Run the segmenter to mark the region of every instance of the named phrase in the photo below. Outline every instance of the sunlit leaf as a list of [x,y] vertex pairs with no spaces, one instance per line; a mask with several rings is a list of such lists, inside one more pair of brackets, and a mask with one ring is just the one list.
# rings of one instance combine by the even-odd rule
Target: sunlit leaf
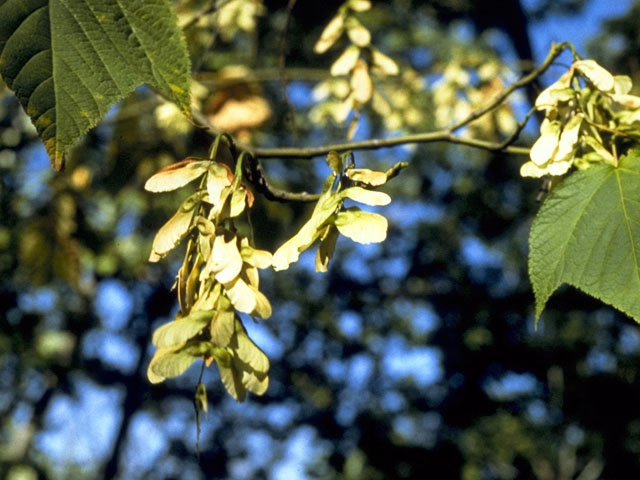
[[[322,195],[315,207],[311,217],[294,236],[277,249],[273,256],[273,266],[275,270],[283,270],[288,268],[290,264],[296,262],[299,258],[299,254],[313,244],[319,237],[325,224],[330,217],[335,214],[342,201],[342,194],[334,194],[329,190]],[[336,177],[329,177],[330,180]]]
[[185,372],[198,357],[184,350],[175,351],[175,349],[169,348],[158,348],[151,360],[148,368],[147,375],[151,383],[158,383],[167,378],[172,378],[180,375]]
[[326,52],[337,40],[343,32],[344,24],[344,15],[339,12],[327,25],[323,31],[320,38],[314,46],[314,51],[319,54]]
[[532,226],[530,237],[529,273],[536,298],[536,317],[541,314],[549,297],[562,283],[567,283],[613,306],[640,321],[640,211],[640,152],[634,151],[622,158],[617,168],[605,163],[599,163],[586,170],[575,172],[554,188],[543,204]]
[[573,64],[574,68],[579,71],[593,83],[595,87],[604,92],[609,92],[614,89],[615,81],[613,75],[592,59],[587,59],[578,61]]
[[366,11],[370,9],[371,8],[371,4],[370,0],[350,0],[349,5],[350,8],[355,11],[360,12]]
[[554,156],[554,162],[565,160],[569,157],[573,155],[574,150],[579,138],[580,129],[582,125],[583,119],[583,115],[574,115],[567,123],[564,127],[560,136],[557,150]]
[[330,112],[335,122],[340,123],[344,122],[347,118],[349,114],[354,107],[354,98],[351,92],[347,97],[336,105],[333,105]]
[[226,165],[214,162],[210,162],[206,183],[207,192],[211,203],[215,205],[220,201],[221,194],[224,188],[231,185],[230,175],[231,173],[229,169]]
[[554,157],[555,154],[558,147],[561,126],[559,122],[550,122],[545,119],[541,128],[541,135],[533,145],[530,152],[530,158],[536,165],[541,166],[545,164]]
[[383,185],[387,182],[387,175],[385,172],[375,171],[368,169],[349,168],[345,171],[345,175],[350,179],[356,182],[364,183],[371,186],[375,187]]
[[341,194],[345,197],[358,202],[361,203],[372,206],[381,206],[389,204],[391,201],[391,197],[383,192],[368,190],[361,187],[351,187],[342,191]]
[[615,94],[611,96],[615,102],[621,107],[625,109],[633,110],[640,109],[640,97],[632,95],[615,95]]
[[240,320],[236,318],[236,328],[235,345],[231,346],[235,354],[232,360],[234,366],[241,374],[241,382],[248,390],[256,394],[261,395],[268,389],[268,378],[269,362],[268,358],[260,348],[256,346],[248,336]]
[[217,362],[221,380],[227,391],[236,401],[243,402],[246,397],[246,390],[240,378],[240,372],[238,372],[232,362],[230,366],[223,365],[221,362]]
[[287,269],[291,263],[297,262],[299,258],[299,254],[313,244],[320,234],[319,230],[319,225],[317,225],[317,219],[312,219],[308,222],[290,239],[277,249],[273,256],[273,266],[276,271]]
[[209,161],[190,159],[185,160],[169,165],[165,167],[149,178],[145,184],[144,188],[149,191],[154,192],[162,192],[174,190],[179,188],[202,176],[208,169]]
[[194,252],[195,251],[193,241],[190,239],[187,244],[185,258],[178,272],[174,287],[177,293],[177,296],[180,307],[180,312],[184,314],[188,311],[186,304],[187,304],[186,295],[186,287],[187,279],[190,273],[189,269],[190,267],[190,259]]
[[226,233],[218,234],[213,242],[212,253],[205,269],[209,267],[214,274],[217,281],[224,284],[231,281],[240,274],[242,267],[242,258],[238,249],[237,240],[234,234]]
[[211,244],[211,238],[216,234],[216,228],[214,223],[208,219],[201,216],[197,216],[194,222],[199,234],[197,244],[200,253],[202,254],[203,258],[208,258],[210,254]]
[[232,132],[236,132],[261,126],[268,120],[272,113],[268,102],[261,95],[253,94],[248,94],[237,98],[229,97],[222,103],[217,105],[218,110],[209,114],[207,117],[212,125],[222,130]]
[[548,174],[547,168],[541,168],[531,161],[528,161],[522,165],[520,169],[520,175],[524,177],[540,178]]
[[614,90],[615,94],[622,95],[626,95],[631,91],[632,87],[632,81],[630,77],[626,75],[618,75],[614,77]]
[[613,156],[598,140],[591,136],[585,135],[583,138],[584,142],[592,148],[601,158],[601,160],[611,165],[616,166],[617,162]]
[[248,285],[248,288],[252,291],[255,298],[255,306],[253,310],[249,313],[263,319],[267,319],[271,316],[272,312],[272,308],[270,303],[266,296],[255,287],[252,285]]
[[220,284],[209,279],[200,281],[200,289],[198,293],[198,297],[192,308],[194,310],[212,310],[214,307],[220,295]]
[[256,297],[253,290],[245,282],[239,275],[238,277],[231,282],[224,285],[228,297],[236,310],[243,313],[251,314],[256,309]]
[[246,208],[247,196],[247,192],[244,188],[240,188],[233,191],[231,195],[229,213],[229,217],[232,218],[236,217],[242,214]]
[[369,45],[371,41],[371,35],[368,29],[358,22],[355,18],[351,18],[349,24],[347,28],[347,33],[351,41],[356,45],[360,47],[365,47]]
[[360,50],[356,45],[351,45],[347,47],[340,57],[333,63],[331,67],[330,72],[332,76],[339,76],[348,74],[355,66],[360,54]]
[[152,246],[152,250],[149,259],[150,262],[157,262],[176,246],[188,232],[191,225],[195,207],[197,203],[198,194],[194,194],[185,200],[178,210],[160,229],[154,238]]
[[242,274],[246,283],[250,286],[252,286],[259,290],[259,273],[258,269],[247,264],[245,264]]
[[199,280],[200,270],[204,261],[202,255],[198,252],[194,261],[190,272],[186,280],[186,285],[184,299],[184,303],[181,304],[181,312],[190,311],[194,303],[199,286]]
[[400,72],[398,66],[395,61],[386,55],[374,48],[371,48],[372,54],[373,66],[385,75],[396,75]]
[[557,91],[563,91],[569,87],[571,82],[572,72],[568,71],[563,74],[558,81],[548,87],[541,92],[536,99],[535,106],[538,110],[549,110],[555,108],[555,107],[560,99],[557,95]]
[[[237,370],[241,371],[240,375],[243,386],[249,391],[257,395],[263,395],[268,388],[269,380],[267,373],[268,369],[268,359],[267,362],[267,371],[256,371],[256,369],[247,369],[245,366],[245,362],[237,357],[233,357],[233,361],[234,365]],[[266,359],[268,358],[256,347],[257,351]],[[244,340],[240,340],[240,343],[248,343]],[[254,364],[258,362],[254,360]],[[258,356],[256,353],[254,357]]]
[[219,347],[227,347],[231,341],[234,332],[235,324],[235,314],[229,300],[223,297],[219,303],[218,309],[212,322],[211,321],[210,331],[212,342]]
[[231,354],[229,362],[220,361],[216,358],[222,382],[231,396],[241,403],[246,396],[246,389],[260,396],[265,393],[268,387],[268,379],[269,361],[265,354],[254,344],[248,336],[240,320],[236,318],[234,324],[234,334],[227,350]]
[[358,60],[353,71],[350,82],[354,100],[361,105],[369,101],[373,92],[373,85],[366,62]]
[[191,339],[199,334],[209,323],[213,315],[213,311],[203,311],[194,311],[185,317],[179,318],[164,325],[155,330],[152,337],[152,343],[159,348],[175,348],[183,346]]
[[243,246],[241,250],[241,255],[244,261],[248,264],[258,268],[263,269],[267,268],[271,266],[273,257],[271,253],[265,250],[255,249],[249,246]]
[[564,161],[552,162],[548,164],[546,169],[549,175],[564,175],[570,168],[572,164],[572,160],[566,160]]
[[381,215],[374,213],[362,211],[356,208],[352,208],[339,212],[335,221],[335,225],[340,233],[354,241],[364,244],[381,242],[386,239],[388,224],[386,218]]

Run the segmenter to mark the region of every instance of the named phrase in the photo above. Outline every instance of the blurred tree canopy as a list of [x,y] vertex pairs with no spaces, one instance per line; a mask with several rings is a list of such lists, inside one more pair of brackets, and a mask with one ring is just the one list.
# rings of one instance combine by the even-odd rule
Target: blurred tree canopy
[[[419,478],[579,480],[640,477],[640,331],[632,320],[568,286],[553,296],[536,330],[534,326],[534,299],[527,274],[527,240],[540,183],[518,176],[522,157],[442,143],[355,152],[358,166],[383,170],[402,160],[410,165],[384,187],[395,201],[379,210],[390,220],[387,241],[362,247],[340,240],[328,274],[316,274],[309,253],[286,274],[266,273],[261,285],[273,304],[273,317],[260,323],[246,322],[251,337],[271,358],[271,382],[266,394],[239,405],[222,389],[216,369],[205,369],[210,411],[202,419],[198,456],[193,401],[200,365],[181,377],[152,386],[146,378],[152,330],[171,319],[178,308],[171,288],[183,254],[178,250],[158,264],[147,262],[154,234],[184,198],[184,193],[150,194],[142,186],[157,169],[189,156],[207,157],[211,135],[185,120],[177,107],[143,86],[121,102],[72,150],[64,173],[52,172],[44,147],[14,96],[3,86],[0,101],[0,474],[7,479],[266,478],[378,479]],[[186,37],[194,74],[193,96],[210,122],[247,144],[265,147],[314,145],[429,131],[461,117],[535,65],[527,26],[562,12],[578,12],[586,1],[568,0],[558,2],[402,0],[379,2],[357,16],[372,34],[371,43],[399,66],[400,74],[374,80],[382,100],[368,102],[357,114],[341,115],[339,93],[346,85],[328,72],[349,41],[345,35],[325,54],[314,53],[314,45],[343,2],[175,0],[174,5]],[[639,83],[636,4],[625,16],[607,22],[591,47],[594,58],[617,73],[626,73]],[[274,251],[310,212],[306,203],[267,201],[261,196],[250,214],[258,248]],[[318,192],[329,169],[322,160],[272,159],[261,162],[271,184],[286,191]],[[519,100],[467,127],[490,141],[502,141],[526,113],[541,87],[533,83]],[[520,143],[532,144],[527,129]]]

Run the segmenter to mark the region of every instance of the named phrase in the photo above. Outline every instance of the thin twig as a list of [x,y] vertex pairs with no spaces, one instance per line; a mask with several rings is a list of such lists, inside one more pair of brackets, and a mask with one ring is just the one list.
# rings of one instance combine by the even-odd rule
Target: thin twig
[[[255,149],[247,148],[257,157],[262,159],[279,158],[292,158],[309,159],[314,157],[327,155],[331,150],[340,153],[347,151],[373,150],[398,146],[408,144],[415,144],[439,142],[444,142],[468,146],[491,151],[501,151],[512,154],[529,155],[529,148],[510,146],[502,148],[499,143],[470,138],[460,137],[446,131],[436,131],[395,137],[384,139],[374,139],[304,148],[285,147],[281,148]],[[240,149],[245,147],[239,145]]]
[[528,122],[531,117],[536,111],[536,107],[534,105],[529,111],[525,116],[525,117],[522,121],[518,122],[516,128],[513,133],[502,141],[499,145],[501,150],[514,143],[518,139],[520,134]]
[[[327,155],[330,151],[343,152],[347,151],[370,150],[393,147],[408,144],[414,144],[440,142],[452,143],[492,151],[501,151],[508,154],[525,155],[530,153],[528,148],[509,145],[504,142],[490,142],[478,139],[455,136],[454,132],[495,109],[510,95],[516,90],[525,86],[544,73],[564,50],[571,47],[567,42],[553,45],[544,61],[536,68],[506,89],[485,106],[470,113],[467,117],[444,130],[414,134],[383,139],[370,139],[362,141],[341,143],[303,148],[290,147],[270,148],[254,148],[248,145],[237,144],[238,148],[248,151],[255,157],[260,159],[281,158],[292,158],[307,159]],[[194,112],[194,120],[215,136],[222,133],[210,124],[204,115]],[[518,135],[511,135],[508,140],[514,142]]]

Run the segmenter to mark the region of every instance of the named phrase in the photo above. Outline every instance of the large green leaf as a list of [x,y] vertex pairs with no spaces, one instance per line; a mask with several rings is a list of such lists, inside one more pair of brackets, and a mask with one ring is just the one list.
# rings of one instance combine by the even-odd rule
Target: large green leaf
[[603,163],[586,170],[573,173],[554,189],[543,204],[532,226],[530,238],[529,272],[536,299],[536,317],[541,314],[550,295],[563,283],[567,283],[606,303],[612,305],[640,322],[640,151],[635,151],[622,158],[618,168]]
[[63,169],[65,152],[109,111],[110,107],[143,83],[147,83],[175,102],[188,114],[190,102],[189,86],[190,68],[186,45],[169,0],[0,0],[0,75],[16,95],[35,125],[56,169]]

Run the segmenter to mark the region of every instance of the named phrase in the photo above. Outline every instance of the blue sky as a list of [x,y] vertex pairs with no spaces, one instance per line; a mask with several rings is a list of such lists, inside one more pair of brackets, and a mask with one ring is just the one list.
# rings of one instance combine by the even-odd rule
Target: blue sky
[[[553,16],[550,20],[530,25],[529,32],[533,45],[535,58],[539,61],[545,57],[552,42],[571,41],[582,55],[586,55],[586,43],[592,36],[600,30],[600,26],[603,20],[624,14],[632,4],[631,0],[590,0],[584,10],[578,15]],[[530,7],[538,4],[538,0],[524,0],[523,4]]]

